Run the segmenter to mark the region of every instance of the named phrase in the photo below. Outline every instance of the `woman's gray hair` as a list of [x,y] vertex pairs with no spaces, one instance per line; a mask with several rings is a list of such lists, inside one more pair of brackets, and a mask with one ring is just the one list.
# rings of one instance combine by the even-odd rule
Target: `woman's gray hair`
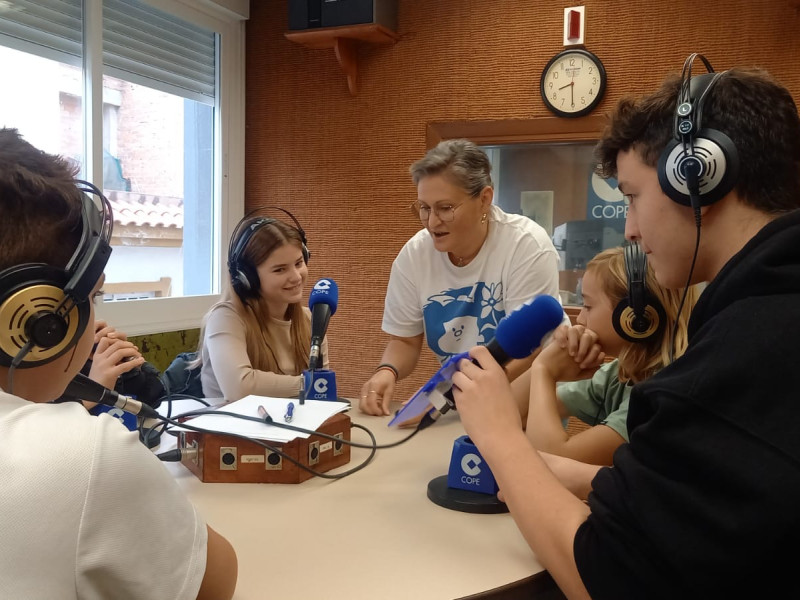
[[424,177],[446,173],[454,182],[473,197],[477,197],[484,188],[493,186],[491,178],[491,164],[486,153],[470,140],[462,139],[455,139],[441,141],[437,146],[428,151],[425,156],[411,165],[410,170],[414,183],[418,184]]

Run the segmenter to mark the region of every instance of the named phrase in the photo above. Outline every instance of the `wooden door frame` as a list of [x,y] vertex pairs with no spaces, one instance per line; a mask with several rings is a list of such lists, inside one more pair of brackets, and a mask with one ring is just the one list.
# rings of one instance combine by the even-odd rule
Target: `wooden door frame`
[[570,119],[552,117],[482,121],[440,121],[428,123],[426,127],[426,147],[431,148],[444,139],[467,138],[479,145],[529,143],[578,142],[593,142],[598,140],[608,121],[605,115],[591,115],[585,117]]

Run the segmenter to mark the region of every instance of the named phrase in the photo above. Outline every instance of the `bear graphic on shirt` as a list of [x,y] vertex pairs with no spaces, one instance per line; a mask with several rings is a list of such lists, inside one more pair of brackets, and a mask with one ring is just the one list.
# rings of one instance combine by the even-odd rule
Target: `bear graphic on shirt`
[[501,283],[487,284],[483,282],[478,282],[473,285],[461,288],[450,288],[429,296],[423,306],[424,329],[427,342],[431,349],[442,362],[451,356],[469,350],[472,346],[485,344],[492,338],[498,322],[505,314]]
[[476,344],[481,344],[485,341],[479,331],[477,317],[473,316],[459,316],[444,323],[444,334],[439,338],[437,343],[439,348],[443,351],[450,354],[455,354],[469,350],[470,347]]

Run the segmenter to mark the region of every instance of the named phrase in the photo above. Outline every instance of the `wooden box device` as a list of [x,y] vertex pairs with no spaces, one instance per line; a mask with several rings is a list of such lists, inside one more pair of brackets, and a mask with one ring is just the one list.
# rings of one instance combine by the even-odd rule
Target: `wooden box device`
[[[182,463],[203,482],[218,483],[299,483],[313,477],[311,473],[273,452],[253,442],[219,434],[188,432],[182,433],[184,447],[199,449],[195,456],[182,458]],[[305,439],[297,438],[287,443],[265,442],[312,469],[319,472],[325,472],[348,463],[351,456],[351,447],[347,444],[338,442],[315,435]],[[351,418],[339,412],[325,421],[316,431],[350,441],[351,437]]]

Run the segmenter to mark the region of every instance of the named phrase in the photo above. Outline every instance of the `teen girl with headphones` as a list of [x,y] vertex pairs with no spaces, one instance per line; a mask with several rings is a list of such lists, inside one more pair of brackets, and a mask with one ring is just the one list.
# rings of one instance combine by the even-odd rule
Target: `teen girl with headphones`
[[[278,397],[297,397],[303,386],[302,371],[308,367],[310,344],[310,311],[301,302],[308,275],[307,265],[309,254],[304,231],[291,213],[277,207],[272,207],[284,212],[294,221],[294,227],[276,219],[261,217],[245,217],[236,228],[231,239],[228,262],[229,276],[223,283],[222,300],[212,307],[205,318],[198,350],[198,360],[189,367],[201,366],[201,380],[204,396],[234,401],[251,394]],[[324,369],[328,367],[327,338],[322,347]]]
[[[627,422],[628,405],[632,385],[649,377],[669,363],[671,354],[679,357],[686,348],[688,319],[698,294],[695,288],[690,288],[679,318],[678,314],[683,290],[668,290],[658,284],[644,254],[637,245],[607,249],[595,256],[588,264],[582,283],[583,307],[573,327],[563,326],[556,331],[553,342],[542,351],[532,366],[526,432],[535,447],[540,450],[593,464],[611,465],[614,451],[628,439]],[[593,427],[571,436],[564,429],[562,420],[574,416]],[[562,364],[572,366],[576,362],[584,368],[576,380],[557,384],[563,376]],[[618,357],[596,369],[606,355]]]

